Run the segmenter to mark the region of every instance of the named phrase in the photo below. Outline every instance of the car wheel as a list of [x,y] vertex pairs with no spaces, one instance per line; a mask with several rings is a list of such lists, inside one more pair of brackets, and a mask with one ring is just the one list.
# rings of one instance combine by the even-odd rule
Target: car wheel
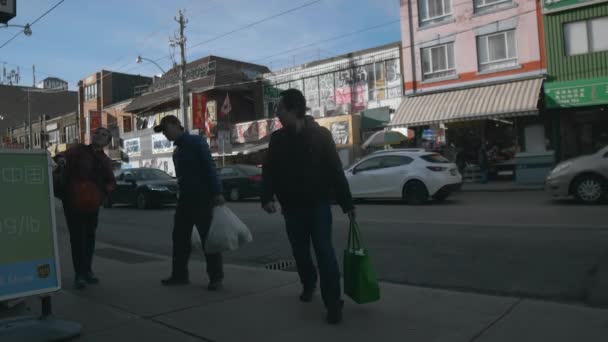
[[111,199],[109,196],[104,200],[103,205],[103,207],[107,209],[109,209],[113,207],[113,204]]
[[429,194],[425,184],[420,181],[416,180],[412,180],[405,185],[403,193],[403,198],[408,204],[415,205],[419,205],[424,204],[428,200]]
[[591,175],[587,175],[581,177],[576,180],[573,189],[574,195],[577,200],[582,203],[590,204],[594,204],[598,203],[605,197],[606,193],[606,186],[605,181],[601,178],[597,176]]
[[230,192],[228,197],[230,201],[235,202],[241,199],[241,195],[239,189],[237,188],[232,188]]
[[136,205],[138,209],[148,209],[149,207],[149,202],[148,198],[146,194],[142,192],[139,192],[136,199]]

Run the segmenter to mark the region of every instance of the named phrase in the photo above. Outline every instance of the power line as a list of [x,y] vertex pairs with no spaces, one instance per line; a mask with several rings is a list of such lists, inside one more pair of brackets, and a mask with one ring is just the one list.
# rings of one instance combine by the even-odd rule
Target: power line
[[[65,1],[66,0],[60,0],[60,1],[33,21],[30,25],[30,27],[31,27],[50,13]],[[17,33],[12,37],[0,46],[0,50],[1,49],[7,45],[24,32],[20,31]]]

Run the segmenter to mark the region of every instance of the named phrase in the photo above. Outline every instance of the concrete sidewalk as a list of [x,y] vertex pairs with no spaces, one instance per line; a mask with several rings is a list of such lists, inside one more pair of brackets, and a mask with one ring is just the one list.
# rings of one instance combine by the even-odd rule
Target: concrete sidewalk
[[[159,280],[170,272],[170,262],[165,257],[138,252],[101,244],[94,266],[103,283],[80,291],[71,289],[72,277],[68,254],[62,255],[64,290],[53,297],[54,314],[59,318],[80,322],[83,326],[83,335],[76,341],[216,341],[220,342],[237,341],[291,342],[306,341],[444,341],[448,342],[547,341],[557,342],[586,341],[605,341],[608,334],[608,311],[579,306],[429,289],[382,283],[382,301],[366,305],[358,305],[346,299],[343,325],[331,326],[324,323],[324,311],[319,294],[311,304],[301,304],[297,299],[300,289],[296,273],[226,265],[226,288],[217,294],[205,290],[204,265],[198,261],[190,264],[192,285],[169,288],[160,286]],[[30,300],[29,305],[34,313],[38,311],[38,301]]]

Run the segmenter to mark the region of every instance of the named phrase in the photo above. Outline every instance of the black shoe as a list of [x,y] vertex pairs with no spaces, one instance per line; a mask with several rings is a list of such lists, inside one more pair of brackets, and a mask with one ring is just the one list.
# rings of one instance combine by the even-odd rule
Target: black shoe
[[85,277],[80,276],[76,276],[74,280],[74,288],[80,290],[86,288],[87,284]]
[[312,302],[315,291],[315,288],[307,289],[305,288],[299,297],[300,301],[306,303]]
[[161,284],[164,286],[176,286],[187,285],[190,283],[188,278],[184,278],[174,277],[173,276],[166,279],[161,280]]
[[328,307],[327,312],[327,323],[333,325],[341,323],[343,318],[342,311],[344,303],[341,299],[337,304]]
[[84,280],[89,284],[95,285],[93,284],[99,284],[100,280],[91,272],[84,276]]
[[208,291],[219,291],[223,289],[223,285],[222,280],[217,280],[219,281],[211,281],[207,287]]

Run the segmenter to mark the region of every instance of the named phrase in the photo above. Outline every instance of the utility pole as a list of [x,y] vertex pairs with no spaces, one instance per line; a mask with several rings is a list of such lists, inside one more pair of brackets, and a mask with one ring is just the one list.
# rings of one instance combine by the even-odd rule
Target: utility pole
[[27,107],[28,121],[27,119],[28,125],[28,138],[29,140],[28,145],[28,149],[33,149],[33,136],[32,127],[31,112],[30,93],[30,89],[28,89],[27,92]]
[[185,52],[186,38],[184,32],[187,22],[188,22],[184,15],[182,11],[180,10],[177,17],[175,17],[176,22],[180,24],[179,36],[171,40],[172,46],[179,45],[180,49],[181,60],[180,69],[180,82],[179,84],[180,98],[181,120],[185,130],[187,131],[189,129],[189,125],[187,111],[187,99],[188,99],[186,83],[186,61]]
[[36,87],[36,72],[35,65],[32,65],[32,71],[33,79],[33,83],[32,87]]

